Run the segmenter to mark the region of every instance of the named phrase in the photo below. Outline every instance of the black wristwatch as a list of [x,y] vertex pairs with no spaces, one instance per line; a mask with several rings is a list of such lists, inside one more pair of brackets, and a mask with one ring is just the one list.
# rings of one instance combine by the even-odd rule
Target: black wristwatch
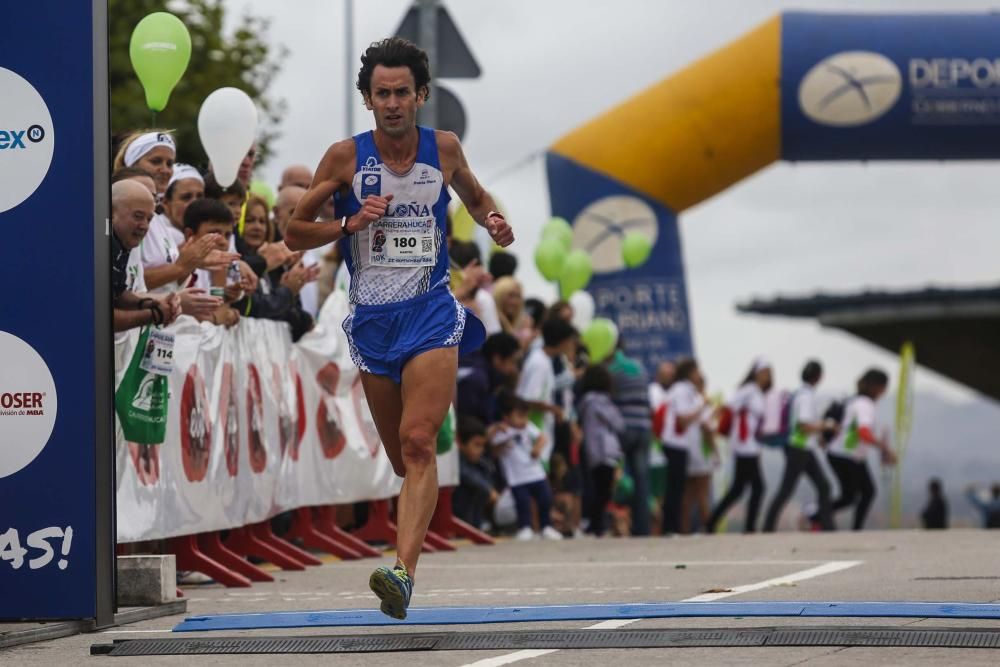
[[347,237],[353,234],[348,228],[348,222],[349,218],[346,216],[342,218],[340,229],[341,227],[342,236]]

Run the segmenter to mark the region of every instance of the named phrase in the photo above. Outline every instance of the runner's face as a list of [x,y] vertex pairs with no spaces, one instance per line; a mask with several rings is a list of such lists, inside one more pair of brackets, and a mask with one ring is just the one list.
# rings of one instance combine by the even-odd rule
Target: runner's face
[[404,66],[396,67],[388,67],[377,65],[372,74],[370,95],[365,97],[366,107],[373,112],[377,128],[390,136],[399,137],[404,136],[415,127],[417,110],[424,104],[425,91],[416,91],[414,78],[409,68]]

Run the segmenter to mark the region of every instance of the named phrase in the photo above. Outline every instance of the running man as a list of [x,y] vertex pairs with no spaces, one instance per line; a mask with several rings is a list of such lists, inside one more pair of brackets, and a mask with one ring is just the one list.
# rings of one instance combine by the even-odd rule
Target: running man
[[[454,299],[449,289],[446,212],[451,186],[476,221],[486,228],[494,242],[505,248],[514,241],[513,231],[471,171],[455,134],[416,126],[416,114],[429,95],[430,74],[427,54],[405,39],[391,38],[372,44],[362,56],[357,86],[375,121],[375,129],[331,145],[320,162],[311,185],[298,204],[287,229],[286,242],[290,249],[305,250],[337,241],[351,275],[350,296],[352,311],[343,324],[383,446],[397,475],[404,478],[397,509],[397,559],[393,568],[380,567],[370,576],[370,587],[381,600],[382,612],[397,619],[405,619],[418,559],[437,498],[436,437],[455,394],[458,355],[480,347],[484,337],[483,325]],[[336,194],[338,220],[322,223],[315,222],[319,209]]]

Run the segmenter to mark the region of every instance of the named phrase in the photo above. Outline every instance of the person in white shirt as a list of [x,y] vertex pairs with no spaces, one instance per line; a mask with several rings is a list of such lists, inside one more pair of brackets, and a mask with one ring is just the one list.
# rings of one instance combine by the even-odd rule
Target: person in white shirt
[[[719,457],[714,438],[712,426],[715,411],[711,403],[707,402],[702,409],[697,429],[692,428],[689,437],[689,456],[687,464],[687,474],[681,508],[680,534],[690,534],[693,530],[703,530],[708,524],[711,513],[711,496],[712,478],[715,470],[719,465]],[[702,375],[695,387],[704,395],[707,382]],[[692,527],[692,514],[697,511],[697,523]]]
[[765,393],[770,389],[772,382],[772,369],[770,363],[763,359],[757,359],[741,385],[727,403],[726,408],[731,416],[728,442],[735,457],[735,472],[732,485],[726,495],[714,509],[707,528],[708,533],[714,533],[718,524],[734,503],[740,499],[749,484],[751,492],[744,527],[744,533],[755,533],[759,507],[764,495],[765,486],[760,467],[761,446],[756,437],[765,411]]
[[532,350],[526,358],[518,382],[516,392],[517,396],[526,401],[530,409],[529,418],[546,436],[547,443],[541,457],[543,462],[547,463],[553,449],[555,422],[565,420],[565,413],[561,407],[553,403],[553,393],[556,383],[552,360],[556,355],[571,356],[575,350],[575,340],[576,332],[571,324],[560,319],[551,319],[546,321],[542,328],[543,345]]
[[788,438],[784,448],[786,458],[782,482],[779,491],[772,500],[766,515],[763,529],[765,533],[774,531],[782,509],[791,497],[803,472],[807,475],[815,488],[817,496],[817,520],[823,530],[833,530],[830,493],[830,487],[819,461],[819,433],[830,425],[824,423],[819,410],[815,389],[822,377],[822,365],[817,361],[811,360],[806,363],[801,375],[803,385],[789,398],[788,413]]
[[889,445],[887,434],[876,436],[876,402],[887,389],[888,377],[885,372],[873,368],[865,372],[858,382],[858,393],[847,401],[839,431],[828,449],[828,460],[840,484],[840,496],[832,505],[833,513],[855,505],[853,530],[861,530],[875,495],[874,482],[867,463],[868,447],[879,450],[883,464],[895,464],[895,456]]
[[686,487],[692,440],[697,439],[700,444],[702,414],[707,401],[698,387],[703,385],[700,370],[696,361],[690,358],[683,358],[676,363],[674,381],[664,398],[666,409],[660,436],[667,461],[666,491],[663,503],[662,534],[670,535],[681,530],[681,516],[684,492]]
[[501,467],[516,504],[518,531],[515,539],[528,540],[534,537],[531,525],[531,504],[533,500],[537,508],[540,527],[539,536],[546,539],[562,540],[562,535],[550,525],[552,494],[541,458],[543,451],[547,444],[547,437],[528,418],[528,405],[523,399],[507,394],[499,402],[502,421],[490,427],[488,434],[490,443],[498,453]]

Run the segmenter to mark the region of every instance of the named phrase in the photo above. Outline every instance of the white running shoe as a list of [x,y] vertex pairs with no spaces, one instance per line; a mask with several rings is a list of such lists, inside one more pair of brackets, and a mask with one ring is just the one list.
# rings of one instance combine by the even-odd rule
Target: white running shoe
[[564,539],[561,533],[551,526],[546,526],[540,533],[542,539],[553,540],[560,540]]
[[518,531],[515,536],[516,541],[529,541],[535,538],[534,533],[530,527],[526,526]]

